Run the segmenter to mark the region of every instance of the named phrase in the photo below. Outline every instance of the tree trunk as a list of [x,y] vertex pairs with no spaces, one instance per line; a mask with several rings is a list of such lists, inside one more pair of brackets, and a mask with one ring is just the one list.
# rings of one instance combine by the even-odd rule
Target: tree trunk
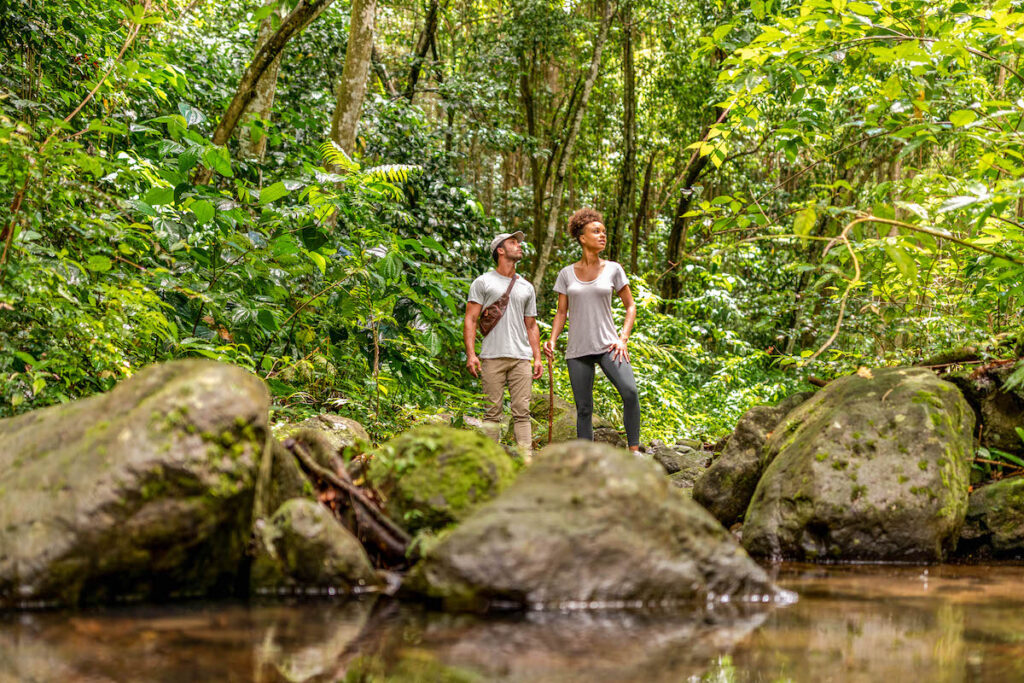
[[399,95],[397,89],[388,73],[377,48],[374,46],[371,52],[371,58],[373,67],[381,84],[382,90],[391,98],[395,98]]
[[415,48],[404,98],[411,103],[413,101],[415,90],[422,68],[423,63],[430,48],[437,26],[439,0],[431,0],[427,12],[425,25]]
[[689,220],[685,215],[689,210],[693,195],[693,186],[708,163],[709,156],[699,156],[690,166],[683,183],[683,187],[679,190],[680,196],[675,213],[669,239],[665,267],[666,273],[663,280],[662,291],[662,296],[665,300],[676,298],[679,293],[679,284],[678,271],[675,270],[682,258],[685,248]]
[[[532,189],[532,209],[533,219],[529,237],[529,241],[535,244],[541,239],[541,227],[543,223],[543,203],[546,180],[542,177],[541,162],[536,154],[527,151],[527,143],[523,143],[522,152],[528,156]],[[532,79],[535,68],[535,54],[528,60],[525,54],[519,54],[520,70],[520,94],[523,104],[527,130],[527,134],[531,140],[537,140],[536,104],[533,94]]]
[[551,199],[547,214],[547,223],[532,280],[534,287],[539,289],[544,277],[550,258],[558,222],[565,179],[576,139],[579,133],[589,97],[597,78],[604,46],[606,42],[613,9],[609,0],[603,0],[601,7],[601,21],[598,34],[595,38],[591,61],[565,142],[562,147],[559,163],[553,181]]
[[251,63],[243,74],[235,95],[213,134],[212,142],[216,145],[222,145],[227,142],[249,104],[255,96],[257,84],[263,75],[279,57],[290,39],[302,30],[332,4],[335,0],[299,0],[298,4],[284,19],[278,29],[256,53]]
[[630,223],[633,208],[636,158],[635,142],[636,132],[636,98],[634,60],[632,38],[633,31],[632,20],[632,3],[627,1],[622,12],[622,22],[624,26],[623,43],[623,131],[624,153],[619,184],[618,199],[607,226],[610,245],[609,258],[614,261],[618,260],[622,239],[622,234]]
[[331,122],[331,139],[347,154],[351,155],[355,146],[356,130],[366,89],[367,79],[373,47],[373,36],[376,6],[376,0],[353,0],[350,19],[348,45],[346,49],[345,62],[340,81],[336,89],[337,103]]
[[[250,124],[258,120],[269,120],[272,110],[281,59],[280,52],[256,83],[254,97],[246,109],[241,122],[242,128],[239,135],[240,154],[244,158],[263,160],[266,149],[266,136],[261,130],[253,131]],[[272,23],[273,17],[279,16],[276,12],[263,20],[260,25],[257,39],[256,54],[266,45],[273,33]]]
[[632,224],[630,270],[631,274],[636,274],[638,270],[638,252],[641,230],[646,221],[650,197],[652,171],[657,153],[652,151],[645,169],[643,185],[640,203]]

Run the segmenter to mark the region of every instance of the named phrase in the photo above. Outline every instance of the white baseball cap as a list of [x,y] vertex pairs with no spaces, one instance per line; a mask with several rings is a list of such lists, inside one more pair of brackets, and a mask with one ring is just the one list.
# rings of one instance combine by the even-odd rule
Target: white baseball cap
[[522,243],[525,239],[525,234],[521,231],[517,231],[512,233],[502,233],[497,235],[490,243],[490,252],[492,253],[506,240],[510,238],[515,238]]

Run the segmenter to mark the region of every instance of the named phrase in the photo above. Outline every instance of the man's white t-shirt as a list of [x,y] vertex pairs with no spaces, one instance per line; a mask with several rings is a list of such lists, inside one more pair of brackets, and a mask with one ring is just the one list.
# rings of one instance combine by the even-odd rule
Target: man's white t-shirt
[[612,295],[628,284],[628,279],[621,265],[613,261],[606,261],[601,271],[594,280],[583,282],[577,278],[572,264],[560,270],[553,290],[568,297],[568,319],[570,323],[565,357],[569,359],[588,355],[605,353],[619,338],[615,328],[611,308]]
[[[498,323],[484,338],[480,358],[501,358],[532,359],[533,355],[523,317],[537,317],[535,290],[525,278],[519,276],[510,294],[508,306]],[[511,279],[491,270],[475,279],[470,288],[468,302],[479,303],[483,309],[499,299],[508,288]]]

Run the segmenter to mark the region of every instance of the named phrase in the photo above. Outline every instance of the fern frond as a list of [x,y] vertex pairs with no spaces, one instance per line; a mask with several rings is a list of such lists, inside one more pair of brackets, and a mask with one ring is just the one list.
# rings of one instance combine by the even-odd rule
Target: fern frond
[[320,145],[319,150],[322,157],[327,164],[333,165],[341,168],[348,172],[360,171],[360,165],[351,159],[340,146],[332,140],[327,140]]
[[364,175],[370,179],[395,183],[404,183],[412,176],[422,172],[422,167],[418,165],[398,164],[390,164],[374,167],[365,171]]
[[372,181],[364,186],[375,191],[382,195],[390,196],[393,201],[401,201],[403,197],[403,193],[401,189],[395,185],[389,182],[381,180]]

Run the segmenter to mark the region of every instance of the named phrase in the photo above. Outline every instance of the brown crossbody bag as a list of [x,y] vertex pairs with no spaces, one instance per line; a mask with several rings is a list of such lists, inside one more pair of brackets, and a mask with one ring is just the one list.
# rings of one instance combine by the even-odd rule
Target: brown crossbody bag
[[519,275],[513,275],[512,279],[505,293],[496,301],[482,310],[481,314],[478,321],[478,328],[484,337],[496,326],[505,312],[508,304],[511,292]]

